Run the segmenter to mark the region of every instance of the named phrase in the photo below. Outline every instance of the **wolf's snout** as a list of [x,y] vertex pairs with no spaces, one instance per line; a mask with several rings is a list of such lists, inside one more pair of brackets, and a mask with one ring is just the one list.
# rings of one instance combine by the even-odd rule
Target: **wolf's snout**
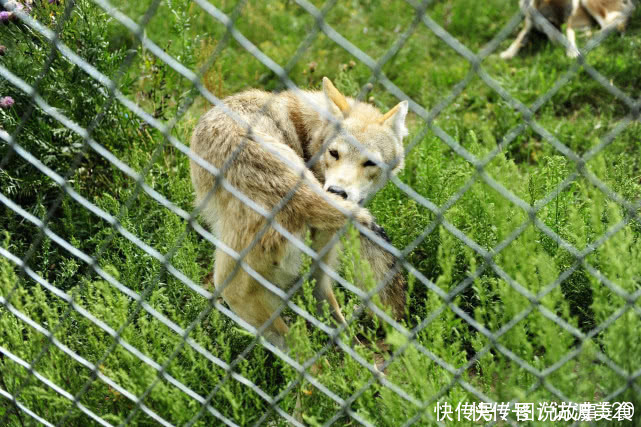
[[326,190],[329,192],[337,195],[343,198],[343,199],[347,199],[348,195],[346,191],[343,189],[337,186],[331,186]]

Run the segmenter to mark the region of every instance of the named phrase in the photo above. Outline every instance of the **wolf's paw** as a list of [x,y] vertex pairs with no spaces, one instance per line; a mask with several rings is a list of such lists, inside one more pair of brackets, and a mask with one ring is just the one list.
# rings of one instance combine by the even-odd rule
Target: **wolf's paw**
[[576,47],[572,47],[572,48],[567,49],[566,53],[568,57],[574,59],[579,57],[579,52],[577,48]]
[[375,223],[374,219],[370,212],[366,209],[361,207],[358,207],[354,213],[354,217],[356,221],[357,221],[367,228],[371,228],[372,224],[376,224]]
[[501,59],[506,60],[512,59],[516,54],[513,49],[508,49],[500,53],[500,55],[499,55]]

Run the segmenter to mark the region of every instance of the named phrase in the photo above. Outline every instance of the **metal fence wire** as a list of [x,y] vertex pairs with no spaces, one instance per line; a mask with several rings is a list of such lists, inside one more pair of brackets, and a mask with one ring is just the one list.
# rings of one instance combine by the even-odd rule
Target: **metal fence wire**
[[[379,83],[399,100],[409,100],[409,109],[423,121],[422,129],[406,147],[407,155],[430,130],[477,171],[442,207],[436,205],[396,177],[388,177],[402,192],[433,213],[436,219],[406,248],[398,249],[356,223],[360,231],[399,259],[400,264],[428,289],[442,298],[442,307],[409,331],[370,301],[375,293],[386,285],[387,277],[370,292],[362,291],[322,262],[321,256],[274,221],[274,217],[298,187],[293,189],[271,213],[227,182],[220,170],[196,155],[186,144],[173,136],[171,130],[195,99],[188,98],[170,122],[162,123],[117,89],[136,53],[129,54],[116,77],[111,80],[61,41],[58,33],[74,11],[74,1],[68,1],[54,31],[8,0],[0,0],[1,6],[13,12],[22,23],[51,42],[49,61],[32,86],[1,64],[0,76],[32,98],[33,107],[22,119],[26,124],[33,109],[40,110],[84,139],[84,151],[93,150],[137,183],[133,196],[123,203],[123,212],[142,191],[189,224],[190,228],[237,261],[237,269],[242,269],[286,302],[271,318],[271,322],[287,307],[329,336],[327,346],[303,364],[266,341],[261,343],[301,374],[277,395],[272,395],[234,369],[259,341],[257,337],[231,364],[224,361],[189,336],[211,310],[218,310],[237,324],[261,336],[268,324],[257,330],[218,301],[219,291],[210,292],[172,265],[171,259],[182,241],[163,253],[149,245],[144,239],[121,225],[119,217],[108,213],[75,191],[68,179],[79,165],[78,158],[66,176],[54,171],[20,144],[20,126],[11,134],[0,130],[0,138],[11,148],[0,162],[0,169],[16,154],[53,180],[63,190],[61,197],[68,197],[107,223],[117,232],[163,265],[164,270],[211,304],[185,328],[178,325],[152,306],[147,299],[155,283],[139,294],[99,266],[98,260],[109,245],[92,255],[82,252],[47,226],[60,199],[43,218],[37,217],[0,192],[0,203],[39,229],[29,252],[21,258],[0,246],[0,255],[14,264],[29,278],[68,304],[66,315],[75,311],[113,338],[110,351],[120,346],[158,373],[156,379],[143,394],[136,395],[99,369],[107,354],[97,364],[87,360],[55,338],[55,327],[48,329],[28,317],[10,302],[18,285],[0,299],[0,304],[18,319],[41,333],[46,341],[38,357],[31,361],[21,359],[8,348],[0,347],[2,356],[25,368],[35,381],[41,382],[71,403],[67,414],[56,414],[57,421],[45,419],[21,402],[21,389],[0,389],[0,394],[22,415],[44,425],[64,425],[72,410],[80,410],[98,425],[113,425],[80,402],[94,379],[101,380],[134,404],[123,425],[129,424],[140,410],[160,425],[172,425],[170,420],[145,405],[145,399],[158,382],[165,382],[189,395],[201,408],[188,425],[194,424],[207,412],[226,425],[238,425],[211,402],[226,381],[236,381],[257,394],[270,408],[256,424],[260,425],[277,416],[296,426],[304,423],[278,404],[306,380],[341,408],[324,421],[327,426],[346,416],[358,424],[372,425],[351,409],[352,403],[377,381],[419,410],[404,423],[411,426],[425,417],[435,424],[444,424],[427,409],[457,384],[482,402],[496,403],[460,375],[491,350],[499,352],[539,380],[530,391],[542,386],[564,403],[572,401],[545,379],[582,351],[580,345],[548,369],[539,370],[500,343],[499,338],[535,310],[582,342],[601,332],[630,310],[641,316],[638,301],[641,291],[629,293],[600,273],[586,258],[632,220],[639,221],[640,200],[628,202],[587,169],[585,164],[609,145],[628,125],[639,120],[641,101],[629,97],[583,59],[612,31],[602,31],[590,39],[565,74],[529,107],[513,97],[483,69],[483,62],[523,21],[524,11],[517,12],[495,37],[475,54],[430,17],[426,10],[432,1],[407,0],[407,7],[414,10],[414,19],[383,56],[375,60],[328,25],[324,18],[337,2],[329,0],[321,11],[306,0],[294,1],[315,20],[314,26],[285,67],[278,64],[238,31],[234,23],[244,14],[241,0],[229,16],[207,0],[193,0],[197,6],[227,28],[209,61],[199,71],[192,71],[145,36],[145,26],[155,14],[161,0],[154,0],[138,24],[105,0],[92,1],[130,31],[141,46],[193,84],[197,94],[226,111],[241,127],[251,130],[252,123],[244,123],[201,83],[202,74],[233,39],[277,76],[287,89],[302,94],[287,74],[321,33],[371,69],[371,78],[358,97],[364,97],[373,83]],[[188,213],[147,184],[143,178],[166,145],[172,146],[216,177],[216,182],[240,200],[315,261],[313,268],[319,268],[362,300],[359,310],[371,309],[408,341],[385,360],[382,370],[412,346],[452,375],[452,383],[425,401],[408,393],[355,351],[340,335],[346,327],[325,324],[290,299],[307,277],[303,277],[287,293],[261,276],[242,260],[251,248],[237,254],[195,221],[201,206]],[[47,103],[37,87],[57,54],[79,67],[107,91],[110,102],[119,102],[164,136],[147,166],[139,171],[122,161],[91,136],[100,116],[86,129]],[[73,296],[58,289],[28,266],[38,244],[45,237],[79,260],[108,283],[135,302],[134,312],[147,312],[181,338],[181,343],[161,365],[121,337],[127,323],[116,330],[75,302]],[[537,122],[534,114],[582,68],[629,110],[627,116],[584,155],[577,154]],[[421,25],[427,28],[472,65],[469,74],[453,88],[450,94],[430,110],[414,101],[387,77],[382,69]],[[546,197],[531,206],[485,172],[485,167],[529,127],[573,163],[576,169]],[[461,94],[476,75],[523,117],[522,123],[510,130],[491,152],[483,158],[476,157],[433,121]],[[536,217],[537,213],[581,176],[623,207],[628,216],[581,251]],[[443,213],[463,197],[477,180],[485,183],[526,212],[529,218],[508,237],[490,250],[483,248],[445,218]],[[539,294],[532,293],[494,262],[494,258],[532,224],[576,258],[572,266]],[[589,333],[579,330],[538,302],[545,296],[581,267],[627,303]],[[410,264],[405,257],[440,225],[484,259],[484,265],[447,293]],[[485,271],[492,271],[532,303],[497,332],[490,331],[452,301],[464,291]],[[456,368],[414,339],[442,312],[448,308],[488,339],[488,344],[474,355],[466,365]],[[372,373],[369,381],[353,395],[342,398],[309,373],[310,367],[335,345]],[[186,345],[228,373],[209,395],[201,395],[169,374],[166,368]],[[69,391],[37,371],[38,360],[53,346],[92,372],[91,379],[79,390]],[[641,388],[636,382],[641,370],[629,373],[597,349],[598,359],[620,375],[625,385],[602,399],[608,402],[630,388],[641,395]],[[569,47],[568,40],[535,9],[528,7],[536,22],[561,45]],[[324,115],[323,106],[313,106]],[[507,422],[517,424],[511,417]]]

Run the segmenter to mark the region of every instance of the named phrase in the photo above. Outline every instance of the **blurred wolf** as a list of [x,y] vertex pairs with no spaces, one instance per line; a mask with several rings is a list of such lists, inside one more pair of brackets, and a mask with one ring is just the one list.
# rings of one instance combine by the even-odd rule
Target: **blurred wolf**
[[500,54],[501,59],[509,59],[515,56],[526,41],[532,30],[538,30],[544,32],[542,27],[535,21],[528,8],[529,4],[560,31],[562,24],[567,23],[566,33],[570,46],[567,51],[568,57],[577,57],[579,53],[577,48],[575,30],[591,26],[595,20],[603,30],[616,25],[619,31],[624,31],[628,19],[635,7],[632,0],[520,0],[520,6],[525,14],[525,26],[510,47]]
[[[361,206],[364,199],[382,187],[387,179],[381,165],[390,165],[394,174],[402,168],[404,155],[402,140],[408,133],[405,124],[408,102],[402,101],[384,115],[371,105],[343,96],[328,79],[323,78],[323,91],[307,91],[302,98],[290,91],[278,93],[249,90],[224,99],[226,109],[252,127],[249,132],[220,107],[213,108],[201,118],[192,135],[191,148],[197,155],[222,171],[225,180],[266,211],[273,211],[287,195],[291,196],[274,217],[275,222],[303,241],[310,231],[313,251],[319,252],[347,221],[346,214],[352,215],[354,220],[386,239],[384,231],[375,224],[369,212]],[[201,214],[215,235],[226,245],[238,253],[248,249],[244,262],[276,286],[287,291],[300,276],[301,250],[267,223],[266,219],[220,185],[215,185],[215,177],[192,160],[190,169],[198,207],[203,204]],[[238,261],[221,250],[216,253],[213,280],[226,302],[237,315],[256,328],[263,326],[282,303],[282,299],[265,288],[242,268],[235,268]],[[394,277],[379,295],[397,317],[404,313],[404,280],[394,256],[361,234],[361,254],[369,261],[375,280],[380,281],[392,268]],[[318,267],[313,275],[316,282],[314,294],[320,306],[327,300],[334,319],[345,325],[345,320],[336,301],[329,276]],[[284,337],[289,328],[279,315],[266,327],[264,335],[273,345],[286,349]],[[329,267],[337,268],[338,249],[337,244],[321,258]],[[316,109],[328,111],[340,124],[341,129],[320,115]],[[369,157],[348,142],[351,136],[367,149]],[[308,169],[307,164],[314,155],[318,160]]]

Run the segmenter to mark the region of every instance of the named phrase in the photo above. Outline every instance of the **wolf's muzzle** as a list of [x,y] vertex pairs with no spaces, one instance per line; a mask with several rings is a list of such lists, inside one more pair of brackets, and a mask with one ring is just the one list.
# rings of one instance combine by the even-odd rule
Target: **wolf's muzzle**
[[346,191],[343,189],[337,186],[331,186],[326,190],[329,192],[337,195],[343,198],[343,199],[347,199],[348,195]]

